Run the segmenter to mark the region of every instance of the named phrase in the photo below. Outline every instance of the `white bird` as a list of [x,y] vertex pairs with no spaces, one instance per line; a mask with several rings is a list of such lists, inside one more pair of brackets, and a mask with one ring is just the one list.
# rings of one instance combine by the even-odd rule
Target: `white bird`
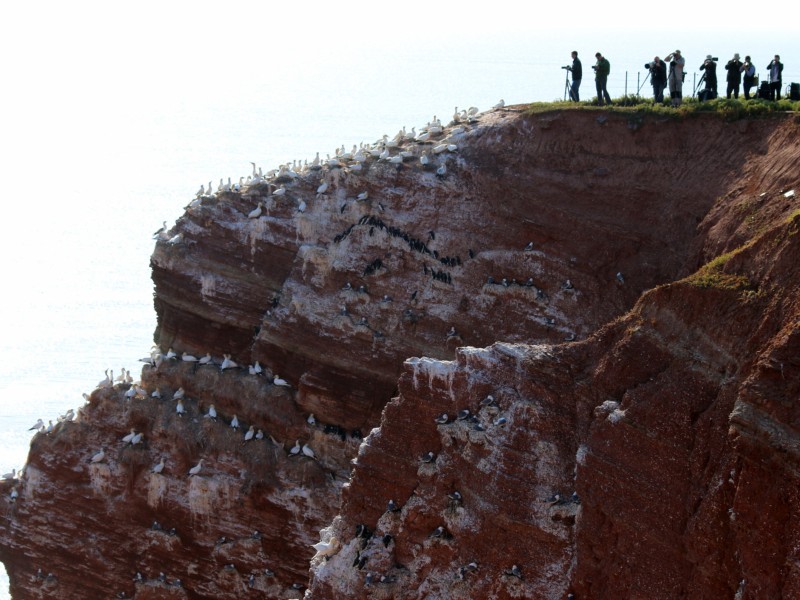
[[307,419],[307,423],[311,426],[315,426],[316,425],[316,421],[315,417],[313,413],[311,413],[308,417]]
[[151,472],[155,474],[159,474],[163,471],[165,464],[165,459],[162,457],[159,463],[157,464],[153,467]]
[[185,408],[183,403],[180,399],[177,401],[176,408],[176,412],[178,416],[182,416],[185,412]]
[[205,459],[200,459],[197,465],[191,468],[188,473],[189,476],[195,476],[199,474],[201,470],[203,461]]
[[65,414],[63,417],[63,421],[69,422],[73,421],[75,418],[75,413],[74,409],[70,408]]
[[493,106],[493,109],[497,109],[496,110],[504,108],[505,104],[504,100],[502,99],[501,98],[497,104]]
[[420,158],[420,162],[422,166],[426,166],[429,164],[430,160],[427,154],[428,153],[423,153]]
[[205,195],[205,189],[203,184],[202,183],[199,189],[196,194],[196,198],[199,198]]
[[164,357],[167,360],[173,359],[177,357],[177,355],[171,347],[170,347]]
[[458,147],[456,144],[448,144],[447,146],[447,150],[450,152],[454,152],[457,151]]
[[311,546],[317,551],[313,559],[329,556],[335,553],[338,548],[338,541],[336,537],[331,537],[329,541],[325,542],[321,541]]
[[248,214],[248,218],[251,219],[256,219],[261,216],[263,208],[263,203],[259,202],[256,208],[249,212]]
[[12,480],[16,478],[17,473],[15,467],[14,469],[13,467],[12,472],[2,475],[2,479],[5,480]]
[[19,494],[16,488],[12,489],[9,495],[9,498],[11,502],[15,502],[19,495]]
[[90,459],[91,463],[98,463],[104,460],[105,456],[104,450],[102,448],[100,451],[93,455]]
[[465,132],[465,127],[461,126],[457,127],[456,127],[450,131],[450,136],[453,136],[458,135]]
[[136,431],[133,429],[131,429],[129,434],[125,435],[122,439],[123,444],[124,443],[130,443],[132,439],[136,436]]
[[34,426],[33,426],[28,430],[38,430],[45,425],[41,418],[39,418]]
[[217,412],[213,403],[209,407],[207,414],[205,416],[206,418],[210,418],[216,420],[217,416]]
[[160,392],[157,388],[149,395],[153,398],[159,399],[162,397]]
[[199,362],[200,365],[204,365],[209,364],[212,360],[210,353],[207,353],[204,357],[200,358],[198,362]]
[[136,433],[130,441],[131,446],[141,443],[143,439],[143,433]]
[[384,148],[384,150],[379,154],[379,158],[380,160],[384,160],[388,159],[390,154],[388,148]]
[[47,434],[51,433],[54,429],[55,426],[54,425],[51,419],[48,421],[48,425],[45,429],[44,433]]
[[315,455],[312,449],[306,444],[305,443],[302,447],[302,454],[306,456],[313,459],[315,458]]
[[234,429],[238,429],[239,427],[239,422],[236,414],[235,413],[230,423],[230,427]]
[[168,240],[168,243],[172,245],[176,245],[182,243],[183,241],[183,235],[182,233],[178,233],[178,234]]
[[106,377],[98,383],[96,387],[101,388],[105,388],[113,386],[113,370],[109,375],[109,371],[107,368],[105,372]]
[[285,380],[281,378],[276,374],[273,379],[273,384],[277,386],[291,387],[289,383]]
[[306,203],[304,200],[300,199],[297,209],[299,213],[304,213],[307,207]]
[[238,364],[231,359],[229,354],[224,354],[224,359],[221,365],[221,370],[225,371],[224,370],[232,368],[237,368]]
[[[163,221],[162,227],[157,230],[157,231],[153,233],[153,239],[157,238],[168,230],[166,221]],[[203,189],[201,185],[201,190]]]
[[300,454],[301,450],[301,446],[298,439],[297,441],[296,439],[296,444],[289,450],[289,454],[292,456],[296,456]]
[[399,155],[397,155],[390,158],[389,159],[389,163],[394,164],[401,164],[403,161],[403,156]]
[[264,434],[262,430],[260,429],[258,429],[255,435],[255,439],[260,440],[261,440],[264,438]]
[[254,365],[250,365],[249,368],[249,374],[252,375],[256,375],[261,374],[263,370],[258,361],[256,361]]
[[442,177],[446,174],[447,170],[445,164],[442,164],[437,170],[436,172],[437,176]]
[[435,154],[439,154],[444,151],[447,150],[448,146],[447,144],[439,144],[433,148],[433,153]]
[[286,191],[285,186],[281,185],[278,189],[273,192],[274,197],[275,196],[281,196],[285,195]]
[[124,383],[126,380],[126,369],[122,368],[120,373],[115,379],[116,382],[120,383]]
[[196,362],[198,361],[197,357],[196,357],[185,352],[183,352],[181,357],[183,362]]
[[360,201],[365,201],[368,197],[368,193],[369,192],[365,191],[360,193],[357,195],[357,200]]
[[255,430],[254,426],[251,425],[247,432],[245,433],[244,437],[244,441],[246,442],[252,440],[255,435]]
[[474,107],[470,107],[467,111],[467,115],[470,116],[474,116],[478,114],[479,110],[478,108],[473,106]]
[[181,387],[179,387],[174,393],[172,399],[176,400],[184,398],[185,394],[185,390]]
[[328,183],[324,181],[318,186],[316,193],[319,195],[323,194],[327,191],[328,187]]

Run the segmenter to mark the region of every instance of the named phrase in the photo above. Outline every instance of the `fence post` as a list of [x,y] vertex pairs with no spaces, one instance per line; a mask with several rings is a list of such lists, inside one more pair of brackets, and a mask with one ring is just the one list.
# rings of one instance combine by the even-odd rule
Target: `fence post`
[[628,78],[628,73],[626,70],[625,75],[625,96],[627,96]]

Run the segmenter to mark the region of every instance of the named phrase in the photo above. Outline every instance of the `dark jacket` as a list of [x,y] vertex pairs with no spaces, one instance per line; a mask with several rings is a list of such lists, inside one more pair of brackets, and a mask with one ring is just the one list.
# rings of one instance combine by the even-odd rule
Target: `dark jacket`
[[738,60],[731,60],[726,64],[727,76],[727,81],[731,83],[735,83],[737,84],[741,83],[741,72],[742,62]]
[[653,86],[665,87],[667,80],[667,70],[666,63],[661,59],[658,64],[654,62],[649,63],[650,65],[651,82]]
[[[783,64],[779,61],[777,61],[778,69],[778,77],[777,82],[782,84],[782,76]],[[770,73],[772,65],[776,61],[772,60],[767,66],[767,72],[768,72],[767,76],[769,81],[772,81],[770,77]]]
[[702,64],[698,69],[705,72],[705,79],[707,88],[716,88],[717,85],[716,64],[714,61],[707,61]]
[[580,60],[576,57],[573,62],[571,69],[572,76],[573,80],[582,80],[582,65]]
[[607,78],[610,72],[610,63],[606,58],[602,57],[597,61],[596,68],[596,79]]

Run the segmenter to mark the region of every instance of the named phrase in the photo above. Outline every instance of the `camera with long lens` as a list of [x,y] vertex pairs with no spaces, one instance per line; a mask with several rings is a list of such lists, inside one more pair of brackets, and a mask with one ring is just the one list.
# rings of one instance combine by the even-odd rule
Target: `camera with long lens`
[[713,57],[709,60],[716,62],[720,61],[719,60],[719,58],[717,57]]
[[597,71],[597,67],[598,69],[597,65],[592,65],[592,69],[596,71]]
[[562,66],[561,68],[565,70],[571,71],[572,67],[568,65],[566,66]]

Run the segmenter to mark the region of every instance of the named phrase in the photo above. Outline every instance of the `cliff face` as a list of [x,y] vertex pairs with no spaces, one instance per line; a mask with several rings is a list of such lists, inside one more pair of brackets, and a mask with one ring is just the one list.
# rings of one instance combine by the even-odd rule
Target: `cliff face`
[[[361,170],[327,167],[194,202],[152,258],[160,347],[265,366],[262,375],[169,359],[144,368],[138,390],[125,385],[97,389],[75,422],[34,438],[25,474],[0,519],[0,557],[9,569],[13,594],[23,597],[182,597],[300,597],[308,584],[310,597],[613,597],[766,597],[797,594],[797,437],[798,341],[796,199],[781,192],[798,184],[798,126],[791,117],[731,123],[711,118],[664,120],[575,111],[528,116],[513,110],[488,113],[461,134],[447,128],[432,144],[407,143],[390,151],[414,153],[401,164],[369,158]],[[337,540],[330,557],[309,560],[324,527]],[[135,447],[120,441],[132,428],[145,436]],[[297,441],[313,449],[314,458],[290,453]],[[178,416],[173,393],[182,387],[186,413]],[[243,441],[250,425],[266,434],[262,440]],[[458,149],[432,152],[443,139]],[[423,150],[432,158],[428,168],[417,160]],[[262,217],[246,217],[261,202]],[[163,473],[149,471],[164,456]],[[186,473],[203,458],[199,475]],[[271,383],[278,373],[291,387]],[[219,418],[204,417],[213,403]],[[102,447],[104,460],[89,460]]]

